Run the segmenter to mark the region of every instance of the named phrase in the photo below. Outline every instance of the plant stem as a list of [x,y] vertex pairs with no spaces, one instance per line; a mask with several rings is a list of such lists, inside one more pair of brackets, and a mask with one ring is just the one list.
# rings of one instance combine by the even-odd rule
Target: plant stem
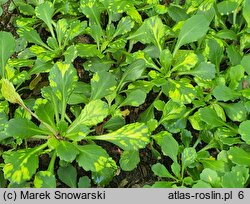
[[57,155],[55,149],[54,151],[51,158],[49,165],[47,170],[53,174],[54,174],[54,168],[56,157]]

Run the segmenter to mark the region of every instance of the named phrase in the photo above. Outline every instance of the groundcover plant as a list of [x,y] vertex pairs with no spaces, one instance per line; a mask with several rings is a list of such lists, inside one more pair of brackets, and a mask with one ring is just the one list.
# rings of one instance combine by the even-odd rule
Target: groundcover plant
[[[247,187],[249,183],[250,147],[250,0],[188,0],[184,1],[156,0],[14,0],[0,0],[0,183],[0,187],[80,187],[206,187],[210,188]],[[129,179],[132,174],[134,183]]]

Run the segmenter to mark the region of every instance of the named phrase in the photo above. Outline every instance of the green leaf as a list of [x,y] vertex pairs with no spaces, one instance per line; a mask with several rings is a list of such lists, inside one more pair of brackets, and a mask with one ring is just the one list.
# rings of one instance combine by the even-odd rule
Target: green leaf
[[206,124],[206,123],[202,121],[200,115],[200,111],[195,112],[191,117],[190,115],[188,119],[192,126],[195,130],[203,130],[205,128]]
[[57,62],[52,68],[50,71],[49,80],[52,91],[60,105],[59,109],[61,112],[61,116],[62,120],[64,119],[66,111],[66,105],[69,99],[69,98],[73,91],[76,86],[76,83],[78,79],[76,72],[76,69],[70,64],[63,63],[61,62]]
[[1,31],[0,34],[0,76],[4,78],[5,76],[5,66],[8,60],[14,52],[16,45],[15,40],[12,34],[8,32]]
[[76,72],[76,69],[70,64],[63,63],[61,62],[57,62],[52,68],[50,71],[49,79],[50,83],[50,85],[55,93],[55,94],[59,101],[62,101],[62,103],[67,103],[68,100],[70,95],[73,91],[76,86],[76,83],[78,79]]
[[225,126],[224,120],[223,122],[221,118],[220,119],[216,112],[212,109],[208,107],[204,107],[206,108],[201,108],[199,111],[201,120],[205,122],[209,125],[213,127],[218,127]]
[[186,107],[182,104],[178,104],[180,103],[174,102],[171,98],[165,105],[162,111],[163,113],[163,114],[159,122],[161,123],[166,121],[179,119],[180,118],[182,117],[186,109]]
[[[244,55],[241,61],[241,64],[244,68],[248,75],[250,75],[250,68],[249,64],[250,60],[250,55],[248,54],[249,55]],[[250,25],[249,26],[250,28]]]
[[4,130],[5,129],[5,125],[6,125],[9,119],[9,115],[8,117],[9,111],[9,105],[7,101],[1,101],[0,104],[0,132]]
[[80,178],[78,184],[78,188],[90,188],[91,186],[91,181],[88,176],[84,176]]
[[77,44],[75,47],[79,56],[82,57],[94,57],[96,56],[101,58],[103,56],[101,52],[98,50],[96,45],[94,44]]
[[65,161],[68,162],[73,162],[74,158],[75,159],[79,152],[74,144],[71,143],[67,141],[60,140],[54,139],[56,138],[51,138],[49,141],[49,145],[51,149],[56,149],[57,155],[60,159]]
[[98,99],[99,100],[94,100],[89,102],[84,108],[81,112],[81,113],[76,119],[70,126],[67,132],[68,133],[72,132],[77,126],[82,125],[88,126],[92,126],[96,125],[101,122],[107,117],[109,113],[109,109],[107,103],[104,102]]
[[114,38],[120,35],[123,35],[131,31],[131,30],[134,26],[134,21],[129,17],[128,16],[121,18],[121,19],[118,24],[115,32],[113,36],[113,38]]
[[126,92],[127,96],[123,102],[119,105],[119,107],[126,106],[132,106],[137,107],[144,103],[147,95],[145,92],[140,89],[135,89],[137,90],[129,91]]
[[222,187],[225,188],[242,188],[246,187],[245,185],[249,177],[249,169],[245,167],[240,166],[237,166],[233,167],[231,172],[226,172],[222,178]]
[[162,44],[164,36],[167,34],[167,29],[165,25],[163,23],[161,19],[157,16],[153,16],[145,20],[139,29],[128,38],[128,39],[132,39],[135,41],[139,41],[145,44],[146,43],[152,43],[160,50],[162,50]]
[[103,140],[108,141],[118,146],[124,150],[137,150],[141,148],[144,148],[149,142],[149,132],[147,126],[142,123],[134,123],[123,126],[122,128],[121,128],[111,133],[105,134],[106,135],[94,136],[87,136],[87,138],[98,140]]
[[228,46],[226,51],[227,51],[228,58],[229,58],[232,65],[235,66],[239,65],[241,61],[242,57],[241,51],[240,51],[239,47],[238,47],[234,45],[229,45],[231,46]]
[[37,188],[56,188],[56,180],[55,175],[48,171],[40,171],[35,175],[34,182],[34,186]]
[[121,156],[119,161],[121,169],[125,171],[131,171],[136,168],[137,164],[140,162],[139,151],[135,150],[130,150],[132,151],[124,151]]
[[169,49],[164,49],[160,54],[160,62],[162,67],[161,69],[164,74],[167,74],[169,70],[169,69],[171,66],[173,58],[172,54]]
[[177,162],[177,158],[179,146],[178,143],[170,133],[166,131],[162,131],[156,135],[154,135],[154,138],[158,144],[159,145],[161,146],[161,149],[164,155],[168,156],[175,162]]
[[156,176],[158,176],[164,178],[174,178],[169,172],[163,164],[157,163],[158,164],[154,164],[152,167],[152,170]]
[[241,122],[247,119],[247,111],[243,103],[239,102],[237,103],[224,103],[222,104],[221,102],[221,105],[224,109],[228,117],[233,121]]
[[76,187],[77,181],[77,172],[75,166],[74,168],[71,164],[65,167],[59,167],[59,168],[57,172],[57,174],[60,180],[67,185],[72,188],[76,188],[77,186]]
[[22,27],[18,29],[17,32],[18,33],[20,37],[22,37],[28,41],[28,42],[36,44],[46,48],[46,49],[50,49],[42,40],[40,36],[36,30],[30,27]]
[[[99,186],[104,186],[108,184],[113,178],[116,172],[117,168],[115,161],[110,158],[109,159],[108,163],[105,168],[101,168],[100,171],[96,171],[92,172],[92,180]],[[106,161],[105,159],[104,162]]]
[[127,67],[126,66],[126,70],[125,70],[121,80],[124,84],[125,83],[131,81],[135,81],[135,80],[140,78],[141,77],[143,72],[145,68],[145,64],[144,60],[137,60],[133,62]]
[[189,147],[190,148],[186,148],[183,150],[182,157],[182,169],[184,169],[193,163],[194,163],[195,159],[197,158],[197,154],[195,148]]
[[92,21],[91,22],[91,23],[95,22],[96,24],[100,25],[100,17],[102,10],[102,8],[99,2],[94,0],[81,0],[80,3],[80,9],[83,14]]
[[38,155],[39,149],[40,147],[36,148],[32,148],[24,149],[12,152],[5,152],[3,155],[4,160],[5,164],[3,169],[5,178],[9,180],[10,182],[20,184],[25,181],[26,181],[30,180],[35,173],[37,168],[38,168]]
[[238,3],[236,2],[231,1],[228,0],[220,2],[217,4],[218,10],[219,11],[221,15],[228,15],[236,10],[238,6]]
[[181,46],[189,43],[194,42],[198,40],[204,36],[207,32],[208,31],[210,22],[209,22],[205,16],[206,15],[197,14],[199,15],[194,15],[190,18],[186,20],[182,27],[178,36],[178,39],[173,53],[174,57],[177,51]]
[[90,100],[93,100],[100,99],[104,97],[113,93],[117,83],[115,77],[115,76],[110,73],[103,70],[104,71],[99,71],[94,74],[91,80],[91,95]]
[[80,153],[79,155],[78,155],[76,160],[78,163],[84,170],[89,171],[99,171],[103,168],[107,168],[108,167],[108,163],[110,163],[112,159],[109,156],[105,150],[101,147],[97,145],[93,144],[86,144],[88,145],[78,146]]
[[211,186],[219,188],[220,186],[220,178],[217,173],[217,172],[211,169],[207,168],[206,168],[201,172],[200,177],[200,179],[206,182],[211,184]]
[[112,117],[104,124],[104,129],[112,130],[116,130],[124,126],[125,125],[125,121],[124,117],[119,115],[116,115]]
[[77,158],[76,160],[81,167],[85,170],[88,171],[92,171],[92,177],[95,182],[96,183],[100,185],[106,184],[112,179],[115,174],[117,167],[115,162],[107,153],[103,148],[97,145],[93,144],[90,144],[82,146],[78,146],[80,153]]
[[180,177],[180,168],[181,168],[179,163],[175,162],[171,165],[171,169],[174,174],[178,177]]
[[215,78],[216,68],[215,70],[215,65],[210,63],[202,62],[196,67],[196,68],[191,70],[187,72],[186,73],[200,78],[204,80],[211,80]]
[[203,160],[202,158],[201,163],[203,164],[204,168],[208,168],[217,172],[219,172],[224,173],[225,171],[225,167],[226,165],[224,161],[220,160],[212,160],[208,158],[209,159],[205,159]]
[[[175,81],[171,79],[167,85],[165,86],[163,86],[163,92],[171,98],[174,102],[188,104],[192,102],[195,99],[196,95],[196,91],[192,84],[187,81],[183,80],[179,81]],[[166,90],[165,88],[166,86]]]
[[198,182],[191,187],[194,188],[212,188],[212,186],[206,182],[202,181],[203,180],[198,180]]
[[243,16],[245,19],[248,25],[248,28],[250,28],[250,12],[249,14],[250,6],[250,0],[244,0],[243,6],[244,4],[243,9]]
[[21,3],[18,7],[19,10],[22,14],[31,16],[34,15],[35,15],[35,10],[31,5],[23,3]]
[[44,22],[48,27],[53,37],[55,37],[54,35],[52,23],[52,19],[54,12],[54,7],[52,3],[48,1],[46,1],[43,3],[38,5],[35,9],[35,13],[37,17],[43,21],[44,21]]
[[180,50],[176,55],[174,58],[173,62],[173,69],[170,71],[174,72],[175,70],[183,72],[184,70],[184,74],[187,71],[191,70],[198,62],[198,56],[192,51],[194,50]]
[[31,137],[35,135],[47,134],[49,133],[45,131],[36,126],[33,122],[25,118],[14,118],[8,121],[8,126],[6,130],[6,133],[10,136],[17,138],[25,139]]
[[235,65],[237,66],[230,67],[229,70],[229,76],[231,81],[230,82],[229,87],[234,90],[238,90],[236,89],[238,88],[241,81],[244,76],[245,70],[242,65]]
[[167,10],[168,13],[171,18],[176,22],[183,21],[187,19],[189,18],[187,17],[189,17],[184,8],[174,5],[170,5]]
[[54,118],[55,114],[54,113],[54,109],[52,104],[46,99],[38,98],[35,103],[34,107],[35,113],[38,117],[39,119],[53,127],[55,130],[56,128]]
[[250,144],[250,120],[245,120],[247,121],[242,122],[239,127],[238,131],[241,136],[242,139],[248,144]]
[[233,163],[244,166],[250,166],[250,153],[238,147],[230,147],[229,151],[228,152],[228,157]]
[[230,100],[234,100],[238,98],[241,94],[235,91],[234,91],[228,87],[224,85],[219,85],[215,87],[212,93],[213,93],[214,97],[219,101],[223,101],[226,102]]
[[1,82],[2,82],[1,85],[2,83],[1,91],[2,95],[5,99],[11,103],[19,103],[17,104],[22,105],[24,104],[20,96],[16,91],[13,85],[10,81],[6,79],[2,79]]

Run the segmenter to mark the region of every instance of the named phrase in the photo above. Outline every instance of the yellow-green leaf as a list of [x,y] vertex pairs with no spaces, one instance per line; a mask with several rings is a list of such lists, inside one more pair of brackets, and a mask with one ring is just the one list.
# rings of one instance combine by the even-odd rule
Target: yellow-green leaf
[[39,171],[35,176],[34,182],[34,186],[37,188],[56,188],[56,179],[54,174],[53,174],[49,171]]
[[87,144],[89,145],[78,146],[80,153],[77,158],[76,160],[81,167],[85,170],[88,171],[92,171],[95,182],[100,184],[101,183],[108,183],[113,177],[116,171],[117,167],[115,162],[107,153],[103,148],[97,145],[93,144]]
[[13,152],[5,152],[3,156],[5,164],[3,169],[5,178],[9,180],[10,182],[19,184],[25,181],[26,181],[30,180],[35,173],[37,168],[38,168],[38,159],[37,148],[27,148],[29,149],[24,149]]
[[4,98],[10,102],[13,103],[23,104],[23,102],[20,96],[16,91],[13,85],[10,81],[6,79],[2,79],[1,82],[2,82],[2,86],[1,91]]
[[149,136],[149,131],[146,125],[142,123],[131,123],[133,124],[126,125],[119,129],[111,133],[99,136],[90,136],[86,137],[89,138],[97,140],[103,140],[108,141],[118,146],[124,150],[137,150],[141,148],[144,148],[149,142],[150,141]]
[[92,126],[96,125],[101,122],[107,117],[109,113],[109,109],[107,103],[104,102],[100,100],[93,100],[87,104],[81,112],[81,113],[77,118],[70,126],[67,132],[68,133],[72,132],[72,131],[80,125]]

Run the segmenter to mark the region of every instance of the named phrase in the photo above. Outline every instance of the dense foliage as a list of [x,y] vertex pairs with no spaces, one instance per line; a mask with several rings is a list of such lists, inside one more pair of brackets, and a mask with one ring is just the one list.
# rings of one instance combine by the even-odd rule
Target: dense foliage
[[[145,160],[151,165],[151,173],[155,175],[150,183],[140,184],[145,187],[245,187],[249,185],[250,149],[250,53],[250,0],[196,0],[177,1],[143,0],[15,0],[11,1],[1,0],[0,5],[0,14],[2,19],[9,13],[13,14],[11,21],[15,31],[0,31],[0,165],[0,187],[58,187],[62,186],[75,187],[108,186],[120,172],[131,171],[136,168],[142,158],[142,151],[147,152]],[[112,154],[110,149],[115,149],[118,153]]]

